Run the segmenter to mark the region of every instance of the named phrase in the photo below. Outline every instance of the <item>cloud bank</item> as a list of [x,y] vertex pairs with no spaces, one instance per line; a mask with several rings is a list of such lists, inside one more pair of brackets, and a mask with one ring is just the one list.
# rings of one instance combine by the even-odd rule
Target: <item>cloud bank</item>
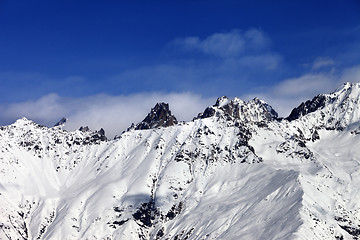
[[[199,113],[203,111],[206,107],[214,104],[218,96],[210,97],[205,97],[201,95],[188,92],[182,93],[144,93],[125,95],[113,96],[105,94],[99,94],[86,97],[76,98],[70,98],[62,97],[55,93],[44,95],[40,99],[0,105],[1,114],[0,119],[2,125],[9,124],[22,117],[26,117],[33,120],[38,123],[49,126],[53,126],[61,117],[67,117],[69,121],[66,126],[66,129],[71,131],[77,129],[81,126],[88,126],[93,130],[104,128],[108,137],[111,138],[125,130],[133,123],[141,122],[153,106],[158,102],[165,102],[169,103],[171,112],[180,120],[187,121],[192,119]],[[239,97],[243,99],[247,100],[257,97],[266,101],[278,112],[280,116],[286,117],[294,107],[298,106],[301,102],[312,98],[316,95],[322,93],[330,93],[345,82],[360,82],[360,65],[351,68],[347,68],[339,74],[332,72],[313,72],[302,75],[298,77],[286,79],[273,86],[259,88],[259,90]]]
[[153,106],[158,102],[165,102],[169,103],[171,112],[180,120],[190,120],[205,109],[208,106],[214,104],[215,98],[205,98],[199,95],[188,93],[169,93],[165,94],[159,93],[139,93],[139,94],[112,96],[104,94],[100,94],[81,98],[68,98],[62,97],[56,94],[49,94],[35,100],[0,105],[0,109],[2,113],[0,119],[1,123],[9,124],[21,117],[26,117],[38,123],[48,126],[52,126],[63,117],[69,118],[69,122],[66,125],[65,129],[73,131],[81,126],[88,126],[93,130],[104,128],[107,136],[111,138],[125,130],[133,123],[141,122]]

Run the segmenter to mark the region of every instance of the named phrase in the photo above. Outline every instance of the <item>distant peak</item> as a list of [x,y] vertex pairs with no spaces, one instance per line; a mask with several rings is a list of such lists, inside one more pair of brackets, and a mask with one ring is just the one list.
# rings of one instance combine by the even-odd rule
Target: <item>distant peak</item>
[[85,126],[81,126],[79,129],[79,131],[84,132],[89,132],[90,130],[88,126],[83,127]]
[[26,121],[24,122],[32,121],[28,119],[29,118],[23,117],[15,121],[17,122],[21,122]]
[[29,118],[23,117],[21,118],[17,120],[16,120],[14,124],[19,125],[19,124],[22,125],[30,123],[33,123],[33,121],[28,119]]
[[171,114],[171,112],[169,109],[169,103],[165,103],[161,102],[163,103],[158,103],[152,108],[150,112],[143,121],[134,126],[133,126],[129,128],[133,128],[137,130],[146,129],[151,129],[161,127],[166,127],[174,125],[178,123],[178,122],[175,116]]
[[214,115],[219,116],[223,116],[230,120],[233,119],[239,119],[245,121],[257,122],[269,120],[278,118],[277,112],[269,105],[266,102],[256,98],[247,102],[244,101],[238,98],[234,98],[233,100],[229,100],[227,97],[223,96],[223,97],[218,98],[216,102],[213,106],[206,108],[204,112],[199,114],[197,118],[206,118],[214,116]]
[[54,126],[55,127],[59,126],[63,126],[68,120],[68,119],[64,117],[60,119]]
[[17,120],[12,124],[10,125],[12,126],[21,128],[24,127],[31,126],[44,127],[44,126],[37,123],[32,120],[29,119],[25,117],[23,117]]
[[[88,126],[81,126],[79,129],[79,131],[86,133],[87,132],[92,132],[91,130]],[[101,136],[105,136],[105,130],[102,128],[99,129],[101,130],[95,131],[93,133],[97,134]]]

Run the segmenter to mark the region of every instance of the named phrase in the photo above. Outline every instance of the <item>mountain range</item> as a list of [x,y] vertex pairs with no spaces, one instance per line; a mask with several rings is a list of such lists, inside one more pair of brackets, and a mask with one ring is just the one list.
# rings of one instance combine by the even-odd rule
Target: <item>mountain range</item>
[[191,121],[186,122],[178,121],[166,103],[158,103],[140,123],[131,125],[126,131],[111,140],[107,139],[104,130],[92,131],[86,126],[70,133],[62,128],[68,120],[64,117],[53,127],[43,126],[23,117],[10,125],[0,127],[0,239],[235,239],[360,239],[360,83],[346,83],[331,94],[321,94],[299,105],[285,118],[279,118],[275,110],[267,103],[257,98],[247,102],[237,98],[220,97],[213,106],[208,107]]

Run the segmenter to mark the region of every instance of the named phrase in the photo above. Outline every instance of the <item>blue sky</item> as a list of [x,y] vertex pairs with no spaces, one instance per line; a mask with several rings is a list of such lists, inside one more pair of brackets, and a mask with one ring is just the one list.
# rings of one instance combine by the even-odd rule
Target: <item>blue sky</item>
[[[0,4],[0,96],[0,110],[4,113],[0,117],[0,125],[7,124],[22,116],[26,116],[44,124],[50,124],[62,115],[73,117],[74,127],[79,124],[97,127],[104,119],[93,122],[87,120],[106,105],[109,112],[103,115],[113,119],[124,118],[124,126],[130,121],[135,121],[158,101],[176,101],[170,104],[182,119],[189,119],[191,114],[202,111],[202,107],[213,103],[217,97],[224,95],[247,99],[257,96],[264,99],[284,116],[298,103],[319,93],[325,93],[335,89],[344,81],[360,82],[360,2],[356,0],[334,1],[330,0],[304,1],[207,1],[85,1],[18,1],[2,0]],[[125,114],[125,107],[135,103],[140,112]],[[190,105],[195,107],[188,111]]]

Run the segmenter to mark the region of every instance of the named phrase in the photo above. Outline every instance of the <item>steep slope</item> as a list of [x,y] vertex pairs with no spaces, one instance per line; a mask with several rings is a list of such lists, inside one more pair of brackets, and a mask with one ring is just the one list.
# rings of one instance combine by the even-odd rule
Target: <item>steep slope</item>
[[274,110],[266,102],[256,99],[246,102],[236,98],[231,100],[223,96],[191,122],[177,122],[171,113],[167,104],[157,104],[141,123],[125,132],[114,140],[108,141],[104,135],[103,130],[92,132],[86,128],[73,132],[63,131],[61,125],[51,128],[41,126],[27,119],[20,119],[11,125],[0,128],[0,239],[359,239],[360,233],[360,192],[357,187],[360,177],[360,137],[356,132],[359,127],[358,100],[359,84],[348,84],[332,94],[323,95],[324,101],[313,100],[303,104],[288,119],[280,120]]

